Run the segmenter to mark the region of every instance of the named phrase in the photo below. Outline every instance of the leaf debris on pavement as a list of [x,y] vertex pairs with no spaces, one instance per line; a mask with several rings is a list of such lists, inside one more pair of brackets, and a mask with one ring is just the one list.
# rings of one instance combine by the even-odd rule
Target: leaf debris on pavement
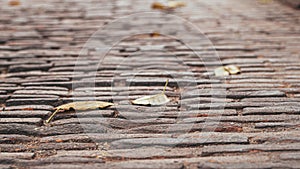
[[67,111],[71,109],[82,111],[87,110],[93,110],[99,108],[103,109],[104,108],[114,105],[113,103],[100,101],[80,101],[78,102],[74,102],[66,104],[64,104],[55,108],[56,109],[54,113],[46,120],[46,123],[49,123],[58,112],[63,111]]
[[168,81],[167,79],[165,86],[164,85],[164,90],[160,93],[155,95],[145,96],[132,101],[131,100],[132,104],[139,105],[151,105],[156,106],[165,104],[169,102],[170,100],[165,94],[166,87],[167,87],[169,79]]
[[11,0],[11,2],[10,0],[8,4],[11,6],[19,6],[21,4],[19,0]]
[[214,70],[215,76],[224,76],[235,75],[241,73],[241,71],[239,67],[234,65],[229,65],[225,66],[219,67]]
[[175,1],[171,0],[173,1],[168,1],[168,3],[167,4],[159,3],[161,2],[156,2],[152,3],[152,9],[163,10],[174,10],[174,9],[186,6],[186,3],[181,1]]

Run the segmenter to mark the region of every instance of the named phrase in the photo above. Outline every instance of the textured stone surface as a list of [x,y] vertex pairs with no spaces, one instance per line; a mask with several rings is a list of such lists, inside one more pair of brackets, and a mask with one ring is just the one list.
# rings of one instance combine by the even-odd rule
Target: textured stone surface
[[24,142],[28,142],[34,139],[28,136],[20,135],[15,135],[11,134],[9,135],[0,135],[0,143],[15,143]]
[[[99,43],[86,44],[98,29],[113,23],[115,19],[136,13],[141,17],[143,11],[152,11],[151,6],[152,1],[126,0],[88,0],[84,1],[76,0],[30,1],[20,0],[20,5],[10,6],[11,1],[0,1],[0,168],[168,168],[299,168],[300,135],[299,124],[300,113],[299,11],[277,1],[257,0],[246,0],[242,2],[235,0],[185,1],[188,5],[182,8],[161,13],[159,17],[149,24],[150,18],[129,20],[103,31],[104,35],[113,34],[109,37],[97,36],[99,41],[114,44],[105,55],[103,61],[99,57],[103,50]],[[96,100],[113,102],[117,104],[103,110],[66,111],[58,113],[49,125],[44,122],[53,112],[55,107],[63,104],[83,100]],[[171,101],[164,106],[144,106],[132,105],[130,101],[146,95],[157,94],[161,92],[167,79],[170,80],[165,92]],[[214,77],[214,68],[230,64],[240,66],[241,74],[224,77]],[[205,36],[195,34],[185,25],[168,18],[162,18],[170,14],[183,18],[197,27]],[[171,31],[172,36],[165,36],[160,28]],[[149,26],[155,30],[142,34]],[[126,37],[117,38],[123,33],[127,33]],[[179,36],[186,38],[184,43]],[[133,29],[137,29],[137,36]],[[134,27],[130,27],[131,21]]]
[[[18,106],[14,106],[6,107],[5,108],[4,110],[8,111],[21,110],[49,110],[49,111],[53,110],[53,106],[47,105],[22,105]],[[6,113],[8,113],[7,111]]]
[[41,124],[42,120],[39,118],[1,118],[0,120],[0,124],[14,123],[27,124],[33,124],[37,125]]
[[300,153],[299,152],[295,152],[293,153],[282,153],[280,154],[280,158],[284,160],[299,160],[300,158]]
[[145,146],[157,145],[166,146],[193,146],[209,144],[218,144],[235,143],[233,142],[240,143],[248,143],[248,138],[243,136],[239,136],[238,134],[227,134],[221,133],[223,134],[205,133],[207,134],[191,135],[183,136],[176,138],[148,138],[130,139],[126,139],[112,142],[112,146],[116,148],[131,148]]
[[1,152],[0,158],[1,157],[3,159],[8,158],[12,158],[27,159],[32,159],[34,155],[34,153],[22,153],[24,152],[20,153],[9,153]]
[[258,144],[248,145],[236,145],[236,144],[217,146],[210,146],[204,147],[202,151],[203,155],[207,156],[209,155],[221,153],[227,153],[242,152],[261,151],[299,151],[300,147],[300,145],[299,143],[296,143],[292,144],[262,144],[256,145]]
[[15,110],[10,111],[6,111],[7,110],[5,107],[5,111],[2,111],[0,113],[0,117],[5,118],[14,118],[35,117],[45,117],[49,115],[50,115],[51,112],[50,111],[40,110],[30,110],[31,108],[28,108],[29,110],[26,110],[27,109],[26,107],[25,110]]
[[154,158],[158,158],[163,156],[167,158],[177,158],[189,156],[192,157],[200,156],[202,152],[200,148],[177,148],[155,147],[144,147],[146,148],[129,149],[105,150],[85,151],[87,150],[75,151],[58,151],[56,155],[54,156],[59,157],[91,157],[89,158],[96,157],[114,159],[122,158],[127,159],[141,159]]
[[275,105],[271,107],[267,106],[268,107],[249,108],[245,108],[243,112],[244,115],[253,114],[284,114],[282,113],[289,114],[299,114],[300,110],[298,106],[277,106]]

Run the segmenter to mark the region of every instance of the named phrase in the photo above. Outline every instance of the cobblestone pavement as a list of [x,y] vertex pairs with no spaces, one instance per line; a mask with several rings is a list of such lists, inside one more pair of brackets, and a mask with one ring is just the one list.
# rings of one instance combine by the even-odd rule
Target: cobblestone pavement
[[[86,41],[102,26],[120,17],[137,12],[152,11],[151,6],[152,1],[130,0],[53,0],[49,1],[29,0],[21,0],[20,6],[10,6],[6,0],[0,2],[0,105],[0,168],[119,168],[298,168],[300,164],[300,114],[300,55],[299,51],[300,37],[299,11],[274,1],[234,0],[188,0],[186,6],[171,13],[186,19],[198,27],[212,42],[224,65],[231,64],[240,66],[242,73],[224,78],[211,78],[207,75],[218,63],[209,60],[206,52],[210,51],[208,46],[196,48],[208,59],[206,65],[180,42],[171,38],[154,34],[135,35],[121,41],[107,55],[105,64],[96,70],[95,88],[88,88],[82,84],[92,78],[90,67],[98,61],[88,53],[84,55],[87,60],[78,63],[79,70],[75,80],[73,70],[79,53]],[[90,97],[87,91],[92,91],[97,100],[116,102],[120,105],[102,110],[93,110],[81,112],[67,112],[58,114],[50,124],[43,124],[56,106],[72,101],[72,95],[82,99]],[[171,81],[165,93],[173,100],[165,107],[154,107],[132,106],[125,101],[161,91],[167,78]],[[139,69],[154,70],[164,69],[177,75],[180,82],[191,71],[195,76],[199,93],[181,90],[166,72],[145,71],[129,81],[126,77]],[[112,80],[116,75],[130,85],[129,89],[119,86],[111,90]],[[210,94],[212,89],[226,89],[226,99],[221,96]],[[136,25],[147,25],[147,20],[137,20]],[[94,128],[97,123],[99,117],[103,128]],[[120,59],[130,59],[119,68]],[[197,37],[189,39],[191,43],[198,43]],[[217,109],[225,101],[224,111]],[[177,136],[184,132],[185,140]],[[169,22],[170,29],[178,27]],[[180,59],[184,65],[179,64],[175,58]],[[179,97],[183,93],[187,94],[185,98]],[[185,106],[177,106],[184,102]],[[85,127],[93,129],[86,131]]]

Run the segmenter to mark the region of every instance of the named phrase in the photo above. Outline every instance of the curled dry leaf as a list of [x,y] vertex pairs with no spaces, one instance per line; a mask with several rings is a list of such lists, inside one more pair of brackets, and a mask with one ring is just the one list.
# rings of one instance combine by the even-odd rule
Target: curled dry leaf
[[239,67],[232,65],[227,65],[229,66],[225,66],[225,69],[232,75],[241,73],[241,71]]
[[216,71],[214,71],[216,76],[224,76],[233,75],[241,73],[241,71],[239,67],[232,65],[226,65],[228,66],[219,67],[214,70]]
[[166,95],[165,96],[165,91],[168,84],[168,80],[167,79],[163,92],[159,94],[153,95],[142,97],[132,101],[132,104],[139,105],[155,105],[153,106],[162,105],[168,103],[170,101]]
[[99,108],[103,109],[104,108],[114,105],[114,104],[109,102],[95,101],[82,101],[80,102],[74,102],[62,105],[55,108],[56,109],[54,113],[46,120],[46,123],[49,123],[58,112],[63,111],[67,111],[71,109],[82,111],[87,110],[93,110]]
[[165,10],[171,10],[182,7],[186,6],[186,3],[185,2],[177,1],[170,1],[166,4],[168,5],[163,4],[159,2],[154,2],[152,5],[152,9]]
[[9,5],[12,6],[19,6],[20,5],[20,1],[18,0],[11,0],[10,2],[9,0]]
[[159,94],[148,96],[147,96],[137,99],[131,102],[134,104],[139,105],[162,105],[168,103],[170,101],[165,94],[161,93]]
[[154,2],[152,5],[152,9],[165,10],[166,8],[167,7],[163,4],[159,2]]

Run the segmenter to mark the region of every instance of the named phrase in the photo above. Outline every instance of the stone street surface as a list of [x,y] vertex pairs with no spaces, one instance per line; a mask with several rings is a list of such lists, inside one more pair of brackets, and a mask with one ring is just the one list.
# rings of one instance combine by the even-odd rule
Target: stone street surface
[[[296,168],[300,167],[300,11],[289,5],[273,0],[186,0],[186,6],[175,10],[161,11],[151,9],[151,4],[155,1],[129,0],[18,0],[1,0],[0,5],[0,168],[129,168]],[[77,100],[94,100],[114,102],[114,106],[103,109],[76,111],[72,110],[58,113],[49,124],[44,123],[56,107]],[[165,92],[171,101],[163,106],[146,106],[132,105],[129,101],[148,95],[161,93],[168,78],[170,81]],[[235,65],[241,67],[241,73],[224,77],[214,77],[214,69],[223,65]],[[179,24],[178,20],[163,18],[174,15],[193,24],[204,34],[199,36],[184,24]],[[131,19],[113,22],[114,20],[137,12],[158,12],[152,15],[140,13]],[[178,36],[182,36],[193,48],[189,48]],[[162,16],[153,23],[150,16]],[[101,46],[104,42],[109,44],[115,42],[113,46]],[[99,55],[108,49],[104,59]],[[143,32],[153,27],[153,32]],[[174,37],[165,36],[166,31]],[[93,33],[103,30],[102,34]]]

